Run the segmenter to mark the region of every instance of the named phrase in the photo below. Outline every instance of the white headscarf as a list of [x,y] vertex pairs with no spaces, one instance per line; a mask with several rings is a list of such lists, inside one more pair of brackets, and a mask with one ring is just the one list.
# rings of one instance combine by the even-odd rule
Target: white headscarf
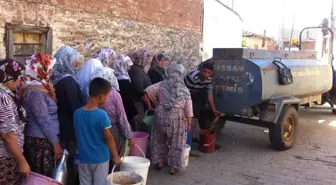
[[90,79],[90,81],[94,79],[95,78],[102,78],[110,82],[113,89],[119,91],[119,86],[118,81],[115,75],[114,74],[114,70],[108,67],[99,67],[101,68],[97,68],[91,76]]
[[115,71],[115,74],[118,80],[126,79],[130,80],[130,78],[128,72],[128,67],[132,66],[133,64],[132,60],[127,56],[123,54],[122,54],[117,57],[115,63],[114,61],[113,67]]
[[100,60],[96,59],[91,59],[87,61],[77,74],[76,77],[77,80],[79,84],[82,91],[85,92],[86,92],[89,86],[90,80],[90,78],[94,72],[95,72],[97,68],[103,67],[102,63]]

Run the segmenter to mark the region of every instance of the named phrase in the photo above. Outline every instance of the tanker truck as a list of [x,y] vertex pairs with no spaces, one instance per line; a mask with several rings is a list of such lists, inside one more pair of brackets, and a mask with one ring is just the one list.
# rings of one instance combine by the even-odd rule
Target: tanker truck
[[[317,52],[311,51],[273,51],[237,48],[224,49],[213,49],[213,57],[211,61],[214,65],[213,84],[213,92],[217,109],[225,114],[225,116],[220,117],[221,125],[218,129],[222,129],[226,121],[238,122],[252,125],[264,127],[269,129],[269,139],[273,148],[277,150],[287,150],[293,146],[296,137],[299,119],[299,110],[300,106],[310,107],[323,104],[327,102],[332,105],[331,109],[335,110],[333,106],[335,102],[336,93],[332,93],[334,70],[332,65],[333,53],[325,53],[323,59],[317,55]],[[333,40],[333,33],[331,29],[327,28],[330,33],[331,43]],[[299,39],[299,50],[300,46],[301,39]],[[208,115],[201,115],[205,117]]]

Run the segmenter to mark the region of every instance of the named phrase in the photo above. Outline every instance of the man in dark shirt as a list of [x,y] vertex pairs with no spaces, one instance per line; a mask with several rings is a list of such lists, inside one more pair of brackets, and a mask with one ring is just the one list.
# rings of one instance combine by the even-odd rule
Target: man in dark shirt
[[194,118],[193,121],[193,138],[194,142],[197,142],[196,135],[196,122],[200,115],[200,112],[204,105],[204,101],[207,97],[208,102],[215,116],[219,116],[221,114],[216,108],[214,101],[213,93],[212,88],[212,81],[211,77],[213,73],[214,68],[212,64],[211,59],[207,61],[205,61],[200,70],[196,70],[191,72],[185,77],[184,81],[186,85],[190,90],[191,96],[193,103]]

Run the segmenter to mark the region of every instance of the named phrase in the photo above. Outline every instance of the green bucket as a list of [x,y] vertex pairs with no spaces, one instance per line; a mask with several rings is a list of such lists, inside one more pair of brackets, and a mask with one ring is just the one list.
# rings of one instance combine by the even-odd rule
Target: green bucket
[[148,126],[151,126],[154,118],[154,115],[148,115],[148,113],[146,110],[145,114],[145,118],[144,116],[143,123],[144,123]]

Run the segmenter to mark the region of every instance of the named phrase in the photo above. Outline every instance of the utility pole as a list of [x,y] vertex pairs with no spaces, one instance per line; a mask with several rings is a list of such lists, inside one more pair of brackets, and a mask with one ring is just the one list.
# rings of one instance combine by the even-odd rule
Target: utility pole
[[292,26],[291,33],[289,43],[289,52],[291,50],[292,40],[294,29],[295,15],[294,13],[293,18]]
[[[330,19],[331,17],[330,23],[330,27],[333,32],[334,32],[335,30],[335,26],[334,11],[334,0],[332,0],[331,14],[330,17],[331,15]],[[332,36],[330,34],[329,39],[329,53],[332,53],[333,51],[333,41],[331,40]],[[335,33],[331,33],[333,34]]]

